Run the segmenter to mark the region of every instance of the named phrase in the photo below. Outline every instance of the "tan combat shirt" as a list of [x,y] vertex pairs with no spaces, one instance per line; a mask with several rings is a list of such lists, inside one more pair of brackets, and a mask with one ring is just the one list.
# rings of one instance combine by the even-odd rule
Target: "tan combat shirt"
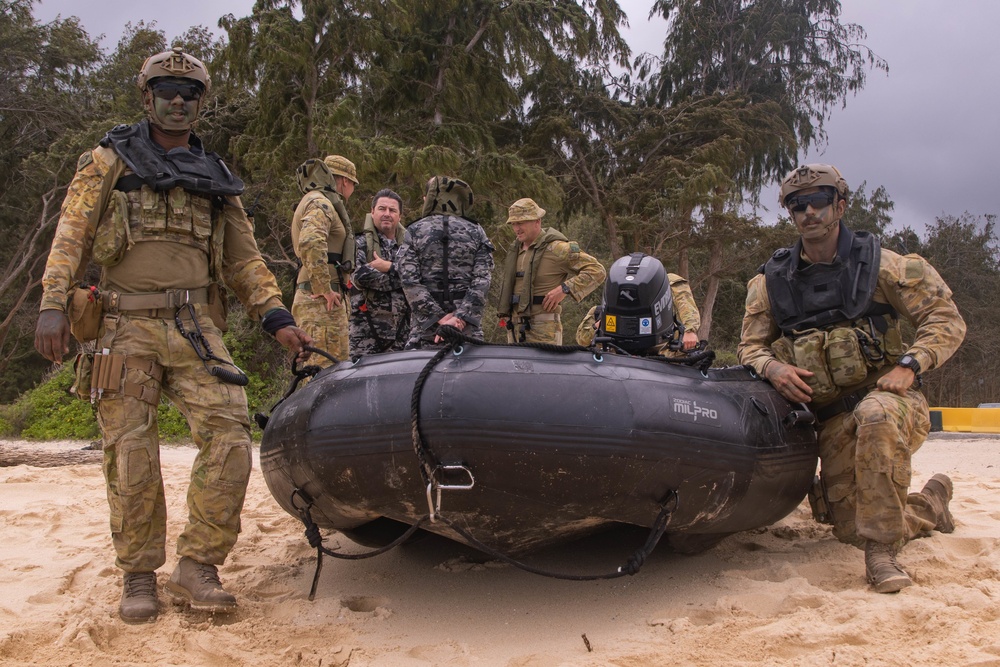
[[[327,293],[336,285],[341,284],[339,272],[329,264],[328,253],[342,254],[347,235],[347,230],[330,200],[319,191],[314,190],[306,193],[300,201],[294,214],[291,231],[294,253],[303,262],[296,281],[300,284],[310,282],[310,294],[321,295]],[[344,258],[352,262],[354,258]]]
[[[548,292],[564,283],[570,290],[569,295],[579,302],[601,285],[606,277],[606,270],[600,262],[588,254],[581,251],[574,255],[571,251],[571,242],[554,240],[548,242],[538,263],[535,274],[532,278],[532,297],[539,296],[544,297]],[[524,282],[531,271],[531,260],[536,248],[536,244],[543,236],[539,236],[526,250],[521,243],[518,247],[517,272],[521,275],[515,278],[513,294],[521,294],[524,288]],[[541,304],[533,304],[523,312],[530,316],[537,315],[545,312]],[[559,305],[554,312],[559,314],[563,308]]]

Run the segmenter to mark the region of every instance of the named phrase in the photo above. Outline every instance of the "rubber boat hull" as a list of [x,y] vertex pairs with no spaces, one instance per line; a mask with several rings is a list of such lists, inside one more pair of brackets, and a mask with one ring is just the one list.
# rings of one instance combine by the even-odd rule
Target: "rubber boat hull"
[[[618,524],[651,527],[665,499],[676,493],[666,537],[678,550],[699,551],[729,534],[770,524],[789,514],[803,499],[815,475],[818,450],[813,426],[786,424],[797,409],[743,366],[702,371],[657,360],[579,351],[564,353],[517,346],[467,345],[446,354],[426,376],[419,399],[419,423],[427,446],[442,464],[466,466],[475,482],[470,490],[443,490],[439,512],[490,547],[517,555]],[[320,528],[335,529],[368,546],[384,543],[429,513],[428,495],[413,446],[411,404],[416,379],[437,350],[419,350],[369,356],[327,368],[275,408],[265,429],[260,451],[261,467],[272,496],[293,516],[305,497],[312,500],[311,517]],[[440,521],[423,527],[459,541],[466,541]]]

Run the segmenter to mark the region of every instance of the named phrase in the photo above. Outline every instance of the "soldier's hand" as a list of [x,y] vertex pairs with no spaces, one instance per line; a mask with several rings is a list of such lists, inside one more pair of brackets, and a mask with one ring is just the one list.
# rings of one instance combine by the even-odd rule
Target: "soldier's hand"
[[916,379],[916,375],[912,369],[901,366],[895,366],[892,370],[880,378],[877,382],[876,388],[883,391],[888,391],[902,396],[906,395],[907,391],[914,383]]
[[388,260],[376,257],[370,262],[370,266],[371,266],[376,270],[382,273],[388,273],[392,267],[392,262],[388,261]]
[[699,341],[697,333],[692,331],[685,331],[685,332],[682,338],[682,346],[684,351],[688,351],[697,347]]
[[326,309],[328,313],[336,307],[340,307],[342,300],[341,294],[337,291],[332,290],[322,295],[314,295],[310,298],[317,299],[323,298],[326,302]]
[[299,361],[304,361],[310,356],[309,352],[303,350],[303,346],[307,345],[312,346],[315,341],[304,331],[296,326],[287,326],[278,330],[275,334],[275,339],[284,347],[297,357]]
[[45,358],[56,363],[61,363],[63,358],[69,351],[70,328],[67,316],[61,310],[49,309],[40,312],[36,326],[35,339],[35,348]]
[[554,312],[558,306],[567,296],[563,291],[561,286],[557,286],[548,292],[545,296],[542,303],[543,310],[547,312]]
[[789,364],[774,361],[766,366],[765,377],[780,394],[790,401],[806,403],[811,401],[813,391],[804,378],[814,377],[814,373],[805,369]]

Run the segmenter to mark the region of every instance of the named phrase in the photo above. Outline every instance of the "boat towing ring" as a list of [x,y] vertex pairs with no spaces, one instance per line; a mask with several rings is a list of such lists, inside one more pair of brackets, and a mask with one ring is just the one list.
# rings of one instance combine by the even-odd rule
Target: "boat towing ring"
[[[442,495],[442,490],[469,490],[473,488],[475,484],[475,480],[472,472],[467,466],[454,464],[452,465],[439,465],[435,471],[449,472],[460,471],[466,474],[468,478],[468,483],[455,483],[447,484],[439,482],[436,475],[428,482],[426,489],[426,497],[428,505],[428,514],[431,522],[435,522],[437,516],[440,512]],[[433,497],[433,491],[436,491],[436,501]]]
[[598,363],[602,363],[603,361],[603,355],[595,352],[593,355],[593,359]]
[[464,351],[464,346],[460,344],[454,348],[452,352],[455,357],[460,356]]

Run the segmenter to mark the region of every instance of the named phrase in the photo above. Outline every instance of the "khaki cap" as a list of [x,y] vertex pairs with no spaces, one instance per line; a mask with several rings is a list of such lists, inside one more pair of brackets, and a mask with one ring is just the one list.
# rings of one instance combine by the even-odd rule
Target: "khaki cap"
[[354,163],[342,156],[338,155],[330,155],[325,158],[324,161],[334,175],[342,176],[347,178],[357,185],[358,183],[356,168]]
[[531,198],[522,198],[513,203],[509,208],[509,216],[507,220],[507,224],[529,221],[539,220],[545,215],[546,211],[540,207]]

